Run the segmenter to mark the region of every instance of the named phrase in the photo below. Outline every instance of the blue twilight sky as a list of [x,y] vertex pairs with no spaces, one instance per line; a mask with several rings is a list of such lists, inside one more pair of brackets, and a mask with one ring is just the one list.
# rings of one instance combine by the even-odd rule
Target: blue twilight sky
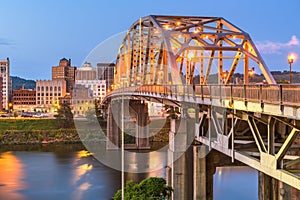
[[[250,1],[230,0],[180,0],[110,0],[104,1],[98,0],[0,0],[0,59],[11,58],[11,74],[30,79],[51,79],[51,66],[58,64],[60,57],[72,58],[72,65],[80,66],[84,60],[96,46],[111,36],[119,33],[128,29],[132,23],[140,17],[152,14],[208,16],[219,16],[223,17],[250,34],[260,50],[264,59],[270,70],[288,70],[287,57],[288,52],[294,52],[300,56],[300,0],[254,0]],[[300,71],[300,59],[293,66],[294,70]],[[110,61],[101,58],[100,61]]]

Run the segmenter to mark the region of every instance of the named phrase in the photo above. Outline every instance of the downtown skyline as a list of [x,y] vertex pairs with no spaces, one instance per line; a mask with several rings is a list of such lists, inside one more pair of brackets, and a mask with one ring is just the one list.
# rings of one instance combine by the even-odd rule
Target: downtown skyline
[[[261,2],[256,0],[246,5],[238,4],[235,0],[225,1],[218,1],[218,6],[212,5],[207,1],[168,1],[161,2],[157,0],[146,1],[142,4],[135,0],[129,2],[117,1],[104,2],[90,1],[79,1],[75,3],[69,0],[57,1],[40,1],[29,0],[25,2],[18,0],[2,3],[3,10],[0,14],[1,23],[0,38],[0,58],[5,59],[9,56],[11,63],[11,75],[29,79],[49,79],[51,75],[49,71],[50,67],[56,64],[58,58],[68,57],[72,59],[72,65],[79,67],[84,63],[92,50],[108,38],[114,35],[119,35],[113,50],[110,56],[97,55],[98,62],[111,62],[117,54],[118,43],[121,33],[127,30],[133,22],[144,16],[152,14],[166,15],[211,16],[223,17],[250,34],[270,70],[275,71],[289,70],[287,60],[288,53],[293,52],[300,56],[300,29],[297,25],[300,14],[297,10],[300,6],[300,2],[296,0],[291,0],[288,4],[284,2],[265,1]],[[300,63],[298,59],[293,65],[293,71],[300,71]]]

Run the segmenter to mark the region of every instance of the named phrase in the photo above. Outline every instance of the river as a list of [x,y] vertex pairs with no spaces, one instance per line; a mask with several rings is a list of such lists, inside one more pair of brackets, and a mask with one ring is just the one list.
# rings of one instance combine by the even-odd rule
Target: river
[[[105,200],[110,199],[113,195],[120,187],[121,173],[104,165],[98,161],[86,151],[82,145],[75,145],[70,145],[27,146],[0,147],[0,199],[11,200],[53,200],[68,199],[72,200],[87,199],[85,200],[101,199]],[[247,167],[224,167],[218,168],[214,176],[214,199],[220,200],[233,199],[257,199],[257,172]],[[131,174],[127,173],[125,176],[127,180],[131,179],[138,181],[150,176],[165,177],[165,168],[150,173],[136,174]],[[157,161],[164,162],[165,156],[162,155]]]

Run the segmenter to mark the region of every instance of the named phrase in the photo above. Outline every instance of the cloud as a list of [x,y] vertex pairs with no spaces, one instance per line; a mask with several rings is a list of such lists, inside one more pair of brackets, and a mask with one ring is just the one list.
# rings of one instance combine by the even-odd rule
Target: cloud
[[282,51],[289,49],[292,47],[296,47],[300,46],[300,42],[296,35],[293,35],[290,41],[286,43],[274,42],[270,41],[260,42],[256,42],[256,45],[260,52],[264,53],[265,54],[281,54]]
[[13,44],[10,40],[2,38],[0,38],[0,45],[4,46],[13,45]]

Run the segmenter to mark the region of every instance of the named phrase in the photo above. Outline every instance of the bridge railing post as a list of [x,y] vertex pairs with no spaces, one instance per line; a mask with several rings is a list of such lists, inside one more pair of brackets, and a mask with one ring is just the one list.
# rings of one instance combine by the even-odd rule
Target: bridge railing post
[[204,96],[203,85],[201,83],[200,87],[201,93],[201,98],[203,102],[204,100]]
[[262,84],[260,84],[259,87],[259,101],[261,105],[261,109],[262,108],[264,107],[263,94],[262,88]]
[[221,104],[222,101],[222,85],[220,83],[219,88],[219,98]]
[[212,87],[213,86],[209,85],[209,91],[210,99],[210,103],[212,100]]
[[231,83],[230,88],[230,105],[234,104],[233,103],[233,86]]
[[245,106],[247,106],[247,91],[246,93],[247,89],[247,85],[244,84],[243,87],[243,94]]
[[282,113],[284,108],[283,103],[283,95],[282,90],[282,86],[280,83],[279,88],[279,95],[280,109]]

